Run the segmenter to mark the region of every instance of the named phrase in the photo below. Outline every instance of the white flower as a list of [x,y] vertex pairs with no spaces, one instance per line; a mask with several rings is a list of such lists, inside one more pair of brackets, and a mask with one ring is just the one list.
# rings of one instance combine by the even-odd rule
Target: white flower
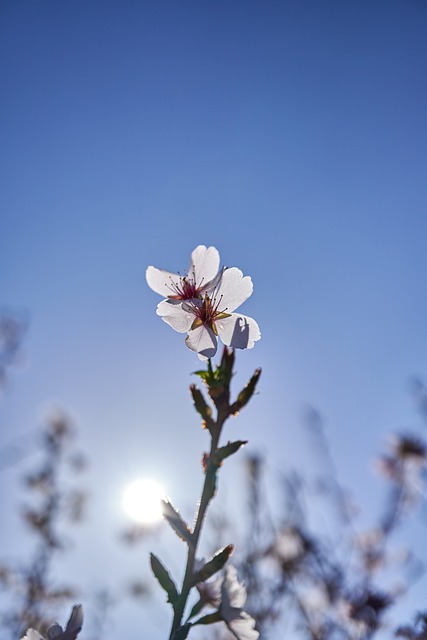
[[151,289],[168,299],[181,301],[203,296],[205,292],[209,290],[219,271],[220,259],[219,253],[215,247],[211,247],[207,248],[203,245],[199,245],[191,254],[190,266],[187,274],[183,276],[179,274],[176,274],[150,266],[147,268],[146,275],[147,282]]
[[287,527],[280,532],[277,538],[275,545],[274,550],[281,561],[287,562],[291,562],[298,559],[301,559],[306,549],[305,548],[304,541],[297,528],[292,527]]
[[[214,615],[217,621],[222,620],[237,640],[257,640],[260,634],[255,629],[255,621],[250,615],[243,611],[243,607],[246,601],[246,590],[243,584],[239,583],[237,579],[237,571],[235,567],[231,565],[227,565],[223,576],[218,576],[214,580],[202,582],[196,585],[203,606],[210,605],[218,609]],[[200,568],[205,563],[196,560],[195,569]]]
[[225,575],[221,587],[221,602],[219,612],[223,620],[232,634],[239,640],[257,640],[260,634],[255,629],[255,620],[242,609],[246,601],[246,590],[243,584],[239,583],[237,579],[237,572],[234,566],[228,565],[225,570]]
[[252,294],[253,286],[250,276],[246,276],[238,269],[234,267],[223,270],[216,280],[214,287],[205,292],[204,296],[190,299],[185,301],[167,300],[160,303],[157,308],[157,314],[176,331],[188,334],[186,338],[186,344],[189,349],[198,353],[200,359],[212,358],[217,350],[219,336],[225,345],[238,349],[252,348],[261,335],[259,328],[255,320],[242,314],[232,313]]
[[[196,587],[199,593],[200,601],[203,602],[203,606],[208,605],[218,608],[221,601],[221,586],[222,578],[216,578],[215,580],[203,581],[196,584]],[[194,566],[194,573],[196,573],[203,568],[206,563],[205,557],[200,559],[195,559]]]
[[219,336],[225,345],[239,349],[252,348],[261,335],[258,325],[252,318],[233,312],[252,294],[253,286],[250,276],[244,276],[238,268],[219,270],[220,258],[216,248],[200,245],[192,252],[188,274],[183,276],[149,266],[146,273],[147,283],[153,290],[166,298],[157,306],[157,314],[174,329],[181,333],[188,333],[186,343],[189,349],[198,353],[201,360],[215,356]]
[[36,631],[33,629],[28,629],[27,633],[26,634],[21,640],[44,640],[42,636]]
[[[82,605],[75,605],[73,607],[71,615],[67,623],[65,630],[58,624],[56,623],[49,627],[46,638],[49,640],[75,640],[82,627],[83,621],[83,612]],[[45,640],[38,632],[33,629],[29,629],[26,634],[21,640]]]

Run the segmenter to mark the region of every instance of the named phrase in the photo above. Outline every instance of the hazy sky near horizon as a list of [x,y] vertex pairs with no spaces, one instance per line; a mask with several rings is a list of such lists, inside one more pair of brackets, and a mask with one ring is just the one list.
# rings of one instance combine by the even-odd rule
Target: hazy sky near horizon
[[[0,409],[0,447],[39,424],[47,407],[60,404],[72,417],[91,462],[92,516],[73,554],[74,567],[93,563],[87,587],[109,574],[120,582],[135,563],[134,552],[116,552],[115,529],[123,520],[119,505],[122,489],[137,475],[158,475],[182,509],[192,508],[201,481],[199,459],[206,441],[192,410],[187,388],[200,361],[184,346],[183,338],[154,315],[158,298],[145,284],[145,269],[149,264],[176,271],[186,269],[191,251],[199,244],[217,246],[224,265],[237,266],[254,280],[254,293],[241,310],[259,322],[263,337],[253,350],[238,353],[236,390],[259,365],[263,370],[259,394],[232,425],[233,437],[247,438],[253,451],[261,451],[275,471],[307,461],[300,418],[309,404],[322,413],[340,476],[370,510],[378,496],[371,464],[387,432],[420,424],[405,384],[411,374],[427,375],[426,239],[427,235],[427,4],[418,0],[362,0],[355,2],[302,0],[203,2],[67,0],[2,0],[0,7],[0,168],[1,174],[0,305],[29,315],[24,368],[13,375]],[[128,640],[139,638],[138,609],[117,613],[116,626],[104,640],[126,633]],[[17,467],[2,472],[0,497],[11,512],[19,494]],[[164,638],[170,615],[159,594],[157,612],[164,612],[164,622],[145,627],[153,640]],[[0,535],[3,550],[14,545],[17,516],[13,516]],[[231,485],[240,475],[231,469],[224,472]],[[139,561],[145,572],[147,549],[141,550]],[[223,489],[235,501],[235,488]]]

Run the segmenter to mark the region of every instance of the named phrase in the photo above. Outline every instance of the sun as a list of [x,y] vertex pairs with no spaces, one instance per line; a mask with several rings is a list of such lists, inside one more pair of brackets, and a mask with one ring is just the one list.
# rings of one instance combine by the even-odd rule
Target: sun
[[166,494],[164,489],[160,483],[153,479],[149,478],[140,478],[128,485],[123,494],[123,507],[128,516],[139,523],[148,524],[154,524],[162,519],[161,499],[165,498]]

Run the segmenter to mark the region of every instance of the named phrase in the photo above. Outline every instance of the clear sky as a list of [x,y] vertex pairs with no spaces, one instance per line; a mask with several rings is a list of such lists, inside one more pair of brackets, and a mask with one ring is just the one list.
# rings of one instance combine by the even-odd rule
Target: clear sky
[[[0,303],[10,309],[27,311],[31,320],[25,341],[26,367],[14,376],[0,408],[0,445],[40,424],[45,406],[58,403],[70,413],[79,430],[79,440],[91,459],[92,516],[73,556],[89,588],[109,575],[112,586],[135,568],[137,552],[116,551],[115,532],[123,523],[119,500],[126,482],[141,474],[155,475],[164,481],[178,507],[192,511],[200,481],[199,457],[206,440],[191,409],[187,388],[199,360],[183,345],[183,338],[155,317],[156,296],[144,283],[148,264],[176,271],[186,269],[192,249],[199,243],[218,247],[224,265],[237,266],[254,279],[254,293],[241,310],[259,321],[263,337],[253,350],[237,354],[238,382],[243,384],[257,365],[264,369],[259,394],[233,425],[233,437],[248,437],[252,451],[261,450],[276,471],[305,459],[301,415],[307,403],[321,410],[341,477],[368,509],[376,505],[372,461],[386,433],[418,422],[405,385],[409,374],[427,375],[426,239],[427,235],[427,4],[422,0],[295,0],[267,1],[2,0],[0,4],[0,175]],[[117,626],[105,640],[125,634],[128,640],[140,638],[137,609],[117,613]],[[18,493],[16,468],[1,476],[1,497],[11,510]],[[165,612],[165,622],[139,622],[153,640],[165,638],[170,615],[160,596],[156,610]],[[13,516],[0,534],[2,549],[12,546]],[[147,549],[142,550],[138,561],[145,572]]]

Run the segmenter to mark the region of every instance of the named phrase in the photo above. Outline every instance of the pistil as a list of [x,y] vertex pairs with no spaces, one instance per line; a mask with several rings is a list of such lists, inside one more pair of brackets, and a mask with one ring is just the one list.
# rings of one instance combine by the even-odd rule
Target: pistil
[[219,308],[223,297],[222,294],[217,302],[215,298],[212,300],[206,293],[202,305],[194,304],[191,305],[191,309],[196,317],[190,329],[195,329],[203,325],[208,326],[217,336],[218,332],[215,324],[217,320],[229,317],[231,314],[226,313],[226,307],[222,312]]

